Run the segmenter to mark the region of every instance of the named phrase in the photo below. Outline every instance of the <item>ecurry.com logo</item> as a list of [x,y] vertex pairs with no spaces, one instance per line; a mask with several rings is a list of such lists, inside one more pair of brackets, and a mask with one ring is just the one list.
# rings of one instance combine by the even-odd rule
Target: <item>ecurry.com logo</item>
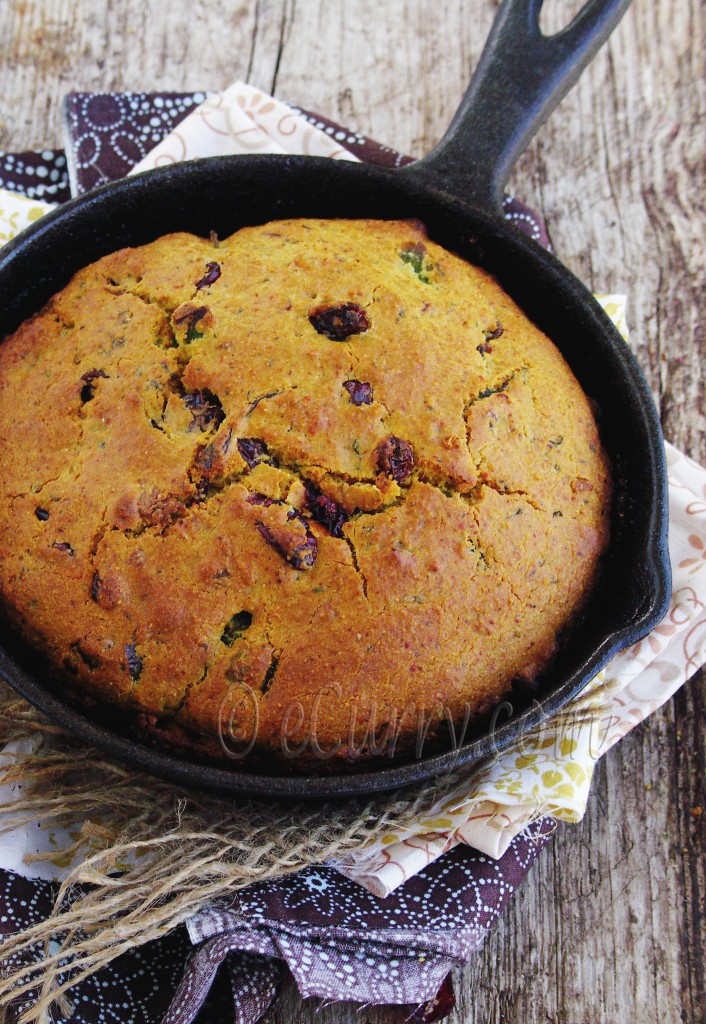
[[[261,707],[262,695],[243,681],[230,686],[220,703],[218,721],[220,746],[229,759],[242,761],[259,748],[278,753],[284,760],[311,759],[326,761],[335,758],[348,762],[364,757],[378,761],[403,756],[409,759],[420,759],[431,752],[447,751],[458,753],[467,741],[470,728],[474,723],[472,706],[467,703],[453,710],[440,702],[425,707],[412,702],[402,707],[391,707],[360,696],[350,702],[342,716],[340,709],[345,700],[340,685],[334,682],[322,685],[311,702],[292,699],[280,710],[278,723],[264,722]],[[496,708],[490,719],[488,733],[491,739],[489,754],[494,754],[493,737],[499,725],[513,714],[512,704],[505,702]],[[336,732],[331,722],[344,722]]]

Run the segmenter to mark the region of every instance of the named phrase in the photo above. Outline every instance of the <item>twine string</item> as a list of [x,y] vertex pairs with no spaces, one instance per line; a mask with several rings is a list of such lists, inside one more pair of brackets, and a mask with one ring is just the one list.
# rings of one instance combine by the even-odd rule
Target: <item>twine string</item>
[[[68,862],[80,854],[59,887],[50,917],[6,939],[2,948],[4,966],[0,980],[0,1007],[7,1007],[14,999],[33,1000],[17,1024],[38,1024],[48,1018],[52,1007],[63,1003],[72,988],[126,952],[165,935],[210,903],[230,901],[241,888],[335,859],[375,838],[384,830],[404,831],[458,783],[460,771],[428,782],[413,790],[318,805],[273,803],[189,792],[110,761],[43,720],[40,714],[5,687],[0,687],[0,747],[10,742],[33,740],[36,749],[9,759],[0,770],[0,784],[21,782],[20,797],[0,807],[0,835],[38,821],[46,828],[71,828],[72,842],[40,858]],[[45,950],[38,962],[36,948]]]

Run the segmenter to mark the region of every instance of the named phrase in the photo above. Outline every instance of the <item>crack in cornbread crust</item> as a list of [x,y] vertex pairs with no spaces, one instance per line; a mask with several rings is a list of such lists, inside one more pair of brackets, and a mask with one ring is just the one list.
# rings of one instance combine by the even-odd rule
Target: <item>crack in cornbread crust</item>
[[[183,729],[192,740],[217,753],[218,712],[226,692],[251,694],[238,713],[244,734],[256,714],[258,745],[280,752],[282,720],[295,701],[301,706],[301,729],[291,734],[294,745],[315,719],[317,744],[343,758],[366,748],[366,727],[407,717],[413,743],[421,709],[435,719],[480,714],[496,705],[516,677],[532,679],[548,664],[558,635],[581,605],[606,544],[611,483],[589,403],[556,348],[526,319],[490,276],[438,248],[413,223],[292,221],[245,229],[219,244],[181,234],[108,256],[80,273],[46,308],[0,346],[0,441],[6,454],[0,516],[0,584],[4,607],[26,637],[62,668],[66,686]],[[346,302],[364,309],[370,328],[339,343],[319,334],[308,317],[313,308]],[[392,436],[412,445],[414,470],[398,481],[380,469],[378,446]],[[348,516],[337,537],[311,515],[311,486]],[[267,459],[250,466],[238,447],[243,438],[265,446]],[[356,379],[370,386],[371,400],[357,406],[342,384]],[[241,612],[253,620],[229,645],[223,641],[225,626]],[[296,549],[316,543],[313,565],[297,565]],[[213,262],[221,273],[213,283],[197,287]],[[424,254],[421,274],[404,254]]]

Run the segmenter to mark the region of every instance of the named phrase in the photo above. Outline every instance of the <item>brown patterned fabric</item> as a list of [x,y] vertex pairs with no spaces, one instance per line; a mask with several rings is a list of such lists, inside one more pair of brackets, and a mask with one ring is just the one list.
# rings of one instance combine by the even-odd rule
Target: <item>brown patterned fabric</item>
[[[54,1024],[217,1024],[221,1021],[256,1024],[274,1002],[285,970],[292,974],[302,995],[332,1000],[352,1000],[367,1004],[407,1006],[412,1019],[427,1024],[449,1013],[454,1003],[448,975],[452,968],[463,965],[476,951],[553,832],[554,821],[546,817],[518,837],[498,862],[459,844],[382,901],[329,867],[310,868],[280,880],[256,884],[242,891],[230,906],[208,908],[169,935],[124,955],[71,990],[72,1013],[57,1016]],[[0,870],[0,934],[10,935],[49,915],[57,887]],[[15,1015],[31,1006],[31,1001],[18,1002]]]
[[62,203],[71,198],[65,150],[52,149],[36,152],[32,151],[16,153],[0,152],[0,188],[33,199],[49,202]]
[[[137,93],[69,93],[64,102],[64,133],[72,195],[78,195],[98,185],[125,175],[166,135],[182,121],[205,97],[206,93]],[[411,163],[413,159],[356,131],[344,127],[317,113],[293,107],[312,124],[332,137],[361,161],[392,168]],[[540,216],[519,200],[506,194],[504,202],[504,216],[546,248],[551,246],[546,227]]]

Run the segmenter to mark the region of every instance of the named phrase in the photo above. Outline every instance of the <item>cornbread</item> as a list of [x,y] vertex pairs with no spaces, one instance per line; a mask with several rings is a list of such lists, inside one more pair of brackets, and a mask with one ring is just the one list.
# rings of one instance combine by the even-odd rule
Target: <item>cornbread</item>
[[561,636],[586,600],[608,540],[611,478],[589,401],[554,344],[529,321],[491,276],[439,247],[413,222],[289,220],[243,229],[224,241],[178,233],[106,256],[82,271],[36,315],[0,345],[0,599],[6,619],[52,665],[56,688],[156,742],[227,760],[251,756],[327,766],[415,751],[438,731],[465,727],[493,709],[517,680],[533,681],[548,666]]

